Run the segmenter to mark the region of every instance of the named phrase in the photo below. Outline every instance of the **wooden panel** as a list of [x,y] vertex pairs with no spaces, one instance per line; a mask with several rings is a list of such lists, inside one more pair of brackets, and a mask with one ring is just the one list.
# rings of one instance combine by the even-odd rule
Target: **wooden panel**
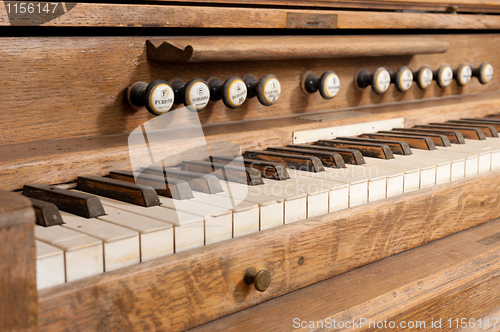
[[[500,12],[500,5],[497,1],[491,0],[439,0],[435,1],[415,0],[347,0],[340,1],[328,0],[253,0],[249,1],[245,0],[194,0],[195,3],[226,4],[235,4],[251,6],[256,5],[281,6],[291,6],[335,8],[383,9],[387,10],[396,9],[408,9],[450,12],[449,11],[478,12]],[[161,3],[167,0],[154,0],[147,3],[155,2]],[[173,0],[169,2],[183,2],[183,0]],[[134,2],[142,2],[140,0]]]
[[[422,190],[354,208],[301,221],[246,236],[163,258],[67,285],[40,292],[40,330],[110,330],[125,329],[132,325],[141,330],[160,329],[172,331],[184,330],[342,273],[498,217],[500,170]],[[265,292],[259,293],[243,283],[243,275],[248,267],[268,270],[272,276],[271,286]]]
[[18,194],[0,191],[0,269],[1,273],[0,282],[0,331],[37,331],[37,315],[38,314],[36,280],[36,259],[34,231],[35,214],[28,199]]
[[[479,326],[478,319],[485,316],[496,309],[500,309],[500,242],[496,241],[487,246],[479,242],[498,232],[500,220],[495,220],[487,223],[433,242],[389,258],[357,269],[336,277],[321,282],[193,329],[192,332],[215,331],[245,331],[256,325],[258,331],[284,331],[299,327],[301,322],[305,327],[312,321],[318,329],[313,331],[329,331],[327,317],[331,323],[336,319],[336,327],[342,326],[339,322],[352,324],[352,319],[358,321],[358,331],[370,330],[368,326],[368,318],[372,321],[371,329],[376,322],[387,320],[386,327],[393,323],[396,328],[382,330],[399,331],[403,322],[424,322],[426,330],[431,330],[431,322],[442,320],[442,330],[450,330],[448,319],[462,318],[474,318]],[[323,320],[323,329],[316,323]],[[415,330],[424,330],[424,324]],[[361,319],[366,319],[361,326]]]
[[[307,20],[312,19],[319,14],[337,16],[337,29],[492,29],[498,29],[500,25],[500,18],[494,15],[482,15],[460,14],[456,15],[427,13],[412,13],[341,11],[324,10],[259,8],[203,6],[139,5],[89,3],[67,3],[63,12],[61,7],[54,12],[42,13],[35,15],[27,13],[23,14],[8,14],[5,6],[0,7],[0,26],[56,26],[63,27],[67,26],[88,27],[181,27],[204,28],[276,28],[283,29],[287,28],[287,14],[299,14]],[[425,8],[418,7],[419,11]]]
[[[224,79],[236,75],[242,76],[247,73],[254,73],[258,78],[272,72],[281,81],[282,93],[276,104],[268,107],[261,105],[256,98],[247,101],[236,110],[225,107],[222,102],[211,102],[199,115],[201,124],[208,124],[269,118],[279,116],[290,116],[321,111],[332,111],[343,108],[453,96],[488,91],[497,91],[500,87],[500,80],[494,78],[488,85],[481,85],[475,77],[466,87],[460,87],[454,82],[445,90],[434,84],[426,90],[420,90],[415,84],[407,93],[400,93],[392,86],[384,95],[377,95],[371,89],[357,90],[353,84],[354,75],[360,67],[365,67],[371,71],[380,66],[388,66],[394,72],[404,64],[417,71],[424,64],[436,69],[445,62],[456,68],[464,61],[476,66],[487,60],[496,68],[500,68],[500,57],[495,57],[500,39],[500,35],[436,35],[429,38],[450,43],[450,50],[444,54],[386,57],[305,60],[192,63],[172,65],[146,60],[144,37],[85,38],[1,38],[0,43],[0,54],[5,69],[0,87],[5,91],[9,91],[0,102],[0,128],[4,136],[3,144],[12,144],[71,137],[120,134],[130,132],[153,116],[144,109],[136,111],[129,106],[126,100],[126,88],[138,81],[150,82],[159,78],[179,77],[186,81],[195,77],[205,79],[212,74]],[[320,74],[327,70],[334,70],[340,78],[342,88],[333,100],[324,100],[318,93],[307,95],[300,90],[300,78],[307,69]]]
[[[113,169],[130,169],[129,151],[127,145],[127,134],[65,139],[35,143],[19,144],[0,146],[0,179],[4,189],[20,189],[24,184],[37,181],[48,183],[57,183],[75,181],[78,176],[86,174],[106,175]],[[292,143],[292,131],[306,130],[382,120],[397,117],[405,117],[405,127],[411,127],[433,121],[439,122],[473,116],[481,116],[497,112],[500,108],[500,100],[497,93],[452,99],[436,100],[367,108],[361,108],[367,116],[323,122],[310,121],[293,118],[276,119],[249,122],[245,121],[222,126],[217,125],[205,126],[204,131],[208,142],[231,142],[240,146],[243,151],[254,149],[262,149],[268,146],[283,146]],[[170,155],[166,154],[169,165],[174,165],[190,158],[195,159],[199,156],[185,153]],[[189,146],[184,150],[189,151]]]
[[436,41],[430,38],[407,36],[378,36],[377,38],[362,36],[263,36],[257,37],[249,36],[220,37],[178,37],[168,38],[164,41],[155,45],[150,40],[146,41],[147,59],[171,62],[197,62],[271,60],[306,59],[319,59],[374,56],[394,56],[424,54],[445,53],[448,49],[449,43],[441,41]]

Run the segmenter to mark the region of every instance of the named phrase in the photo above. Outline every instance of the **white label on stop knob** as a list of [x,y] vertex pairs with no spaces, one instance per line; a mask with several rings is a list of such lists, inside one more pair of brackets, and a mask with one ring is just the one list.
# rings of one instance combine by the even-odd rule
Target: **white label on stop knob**
[[201,82],[196,82],[198,83],[193,84],[188,92],[188,96],[187,94],[189,104],[194,107],[197,111],[201,110],[206,107],[209,101],[210,97],[210,91],[207,85]]
[[263,90],[264,94],[264,98],[268,103],[273,104],[279,99],[281,92],[281,87],[280,83],[277,79],[273,78],[271,78],[264,84],[264,88]]
[[169,85],[165,84],[160,84],[153,88],[150,97],[150,104],[152,108],[156,113],[160,114],[168,112],[172,108],[174,101],[174,93],[172,89]]
[[340,89],[340,82],[339,77],[335,74],[330,74],[326,80],[325,81],[325,90],[324,90],[329,97],[332,98],[336,96]]
[[246,100],[247,92],[246,86],[244,82],[240,80],[235,80],[237,81],[232,82],[228,90],[229,98],[230,103],[234,106],[237,107],[241,105]]
[[420,86],[425,89],[429,87],[431,85],[433,78],[433,73],[431,69],[427,68],[425,68],[422,72],[420,76]]
[[489,64],[485,66],[483,71],[481,74],[485,83],[487,83],[492,80],[493,74],[493,66],[490,64]]
[[383,93],[389,88],[391,81],[390,75],[388,71],[387,70],[383,70],[378,73],[378,74],[375,80],[375,82],[376,88],[379,93]]
[[411,88],[413,81],[413,75],[410,69],[405,69],[400,76],[400,81],[399,83],[401,90],[406,91]]
[[441,75],[439,78],[442,86],[444,87],[448,86],[451,82],[453,78],[453,71],[451,67],[447,66],[441,71]]
[[466,65],[462,67],[459,74],[459,82],[461,85],[465,85],[470,82],[470,81],[472,77],[472,70],[470,66]]

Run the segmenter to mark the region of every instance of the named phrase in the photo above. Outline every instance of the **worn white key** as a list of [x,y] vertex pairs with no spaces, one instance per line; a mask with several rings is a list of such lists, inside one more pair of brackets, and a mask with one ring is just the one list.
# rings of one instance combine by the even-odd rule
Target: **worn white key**
[[[375,169],[374,173],[381,172],[382,175],[384,171],[388,172],[391,171],[397,174],[402,174],[403,178],[402,188],[399,178],[395,185],[390,185],[391,179],[390,175],[387,176],[388,182],[387,186],[388,188],[387,197],[389,197],[419,189],[420,187],[420,168],[414,165],[409,164],[396,159],[382,159],[378,158],[364,157],[367,164],[362,166],[368,167],[371,169]],[[388,190],[392,187],[398,188],[396,190]]]
[[211,244],[232,238],[233,228],[233,220],[232,211],[226,208],[222,208],[208,204],[190,200],[174,200],[170,198],[160,196],[161,207],[167,209],[193,214],[204,218],[205,222],[205,244]]
[[104,265],[104,271],[110,271],[135,264],[140,262],[139,236],[137,232],[131,230],[123,227],[94,218],[89,219],[74,215],[64,212],[60,212],[64,222],[63,227],[78,231],[103,241]]
[[180,211],[175,211],[170,209],[166,209],[159,206],[149,207],[148,208],[135,205],[116,200],[98,196],[105,208],[109,206],[134,213],[161,221],[169,224],[174,225],[174,235],[175,253],[204,245],[204,218]]
[[[352,207],[367,203],[369,199],[368,192],[369,184],[368,177],[366,176],[359,177],[351,175],[349,170],[345,169],[330,169],[327,171],[314,173],[290,169],[289,170],[290,175],[296,177],[308,177],[321,178],[325,180],[344,183],[345,184],[349,184],[349,207]],[[379,190],[372,190],[376,192],[385,192],[386,188],[386,182],[385,178],[375,178],[372,184],[375,187],[379,183]]]
[[65,257],[65,267],[66,281],[70,282],[98,274],[103,273],[104,269],[103,250],[103,244],[101,240],[95,238],[79,232],[60,226],[43,227],[35,224],[35,238],[63,250]]
[[65,283],[65,281],[64,251],[60,249],[35,239],[36,251],[36,283],[38,289],[43,289]]
[[[259,194],[253,190],[249,185],[246,189],[236,188],[232,184],[232,190],[242,192],[246,194],[246,196],[244,200],[259,205],[259,210],[260,230],[263,230],[285,224],[284,223],[284,200],[271,196]],[[228,196],[229,195],[226,191],[216,195],[224,195]]]
[[228,192],[224,192],[213,195],[199,192],[193,192],[194,198],[190,200],[225,208],[230,208],[233,215],[233,237],[236,237],[260,231],[259,230],[260,218],[259,208],[258,204],[246,201],[239,201],[238,199],[239,204],[233,207],[233,204],[236,204],[235,199],[240,197],[239,195],[235,195],[235,192],[231,197]]
[[249,186],[241,184],[231,184],[231,187],[237,188],[248,191],[248,197],[254,197],[262,195],[269,196],[282,200],[284,203],[284,224],[307,218],[307,193],[297,192],[280,184],[281,181],[277,181],[278,183],[270,185],[267,184],[255,186]]
[[170,254],[174,253],[174,238],[173,225],[151,218],[109,206],[105,207],[106,215],[97,218],[132,230],[139,233],[140,241],[140,257],[142,262]]

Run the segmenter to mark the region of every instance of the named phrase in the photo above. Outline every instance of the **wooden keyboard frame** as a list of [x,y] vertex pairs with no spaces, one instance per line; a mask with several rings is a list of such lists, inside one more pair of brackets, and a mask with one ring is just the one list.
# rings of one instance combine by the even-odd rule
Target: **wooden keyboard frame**
[[[500,171],[493,171],[485,174],[416,191],[392,198],[301,221],[238,238],[176,254],[83,280],[40,291],[38,301],[40,330],[113,330],[126,329],[132,326],[143,330],[158,329],[173,331],[182,331],[356,268],[499,217],[498,205],[500,201]],[[269,270],[272,276],[271,286],[262,294],[243,283],[244,272],[250,267]],[[304,264],[298,265],[299,257],[304,257]]]

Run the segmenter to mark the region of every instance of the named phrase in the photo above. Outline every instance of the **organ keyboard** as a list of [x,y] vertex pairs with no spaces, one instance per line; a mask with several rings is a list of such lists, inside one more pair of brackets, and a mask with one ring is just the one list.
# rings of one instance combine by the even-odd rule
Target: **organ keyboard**
[[[436,295],[409,295],[413,304],[386,312],[383,305],[373,306],[376,317],[416,316],[423,303],[445,301],[439,292],[464,290],[464,282],[458,272],[470,265],[481,266],[471,275],[472,289],[495,288],[493,265],[484,264],[485,256],[494,261],[497,234],[491,233],[498,221],[477,226],[499,217],[500,117],[500,84],[493,72],[499,65],[498,5],[462,1],[452,15],[445,10],[454,3],[444,0],[417,8],[412,2],[372,2],[377,11],[351,1],[306,3],[294,1],[199,1],[190,3],[153,1],[148,3],[51,3],[54,12],[36,12],[36,2],[8,3],[0,14],[0,29],[6,29],[0,43],[4,66],[0,124],[4,136],[0,151],[0,205],[0,330],[146,330],[179,331],[194,328],[216,330],[232,319],[217,320],[240,310],[238,317],[250,315],[272,299],[280,309],[298,289],[329,292],[346,274],[388,277],[377,268],[403,264],[396,254],[428,253],[427,244],[443,255],[460,256],[446,250],[453,239],[461,239],[471,251],[465,260],[455,260],[456,270],[429,266],[442,264],[443,256],[428,257],[427,280],[436,280]],[[447,297],[448,315],[465,315],[469,309],[467,299]],[[366,299],[352,306],[369,307],[376,297],[365,287]],[[477,318],[493,316],[498,308],[476,309]],[[261,329],[276,329],[275,323],[256,322]],[[278,330],[292,330],[292,321],[283,321]],[[215,28],[235,28],[226,37]],[[320,312],[337,317],[339,308]],[[95,36],[97,26],[109,37]],[[453,286],[446,285],[447,276],[454,276]]]

